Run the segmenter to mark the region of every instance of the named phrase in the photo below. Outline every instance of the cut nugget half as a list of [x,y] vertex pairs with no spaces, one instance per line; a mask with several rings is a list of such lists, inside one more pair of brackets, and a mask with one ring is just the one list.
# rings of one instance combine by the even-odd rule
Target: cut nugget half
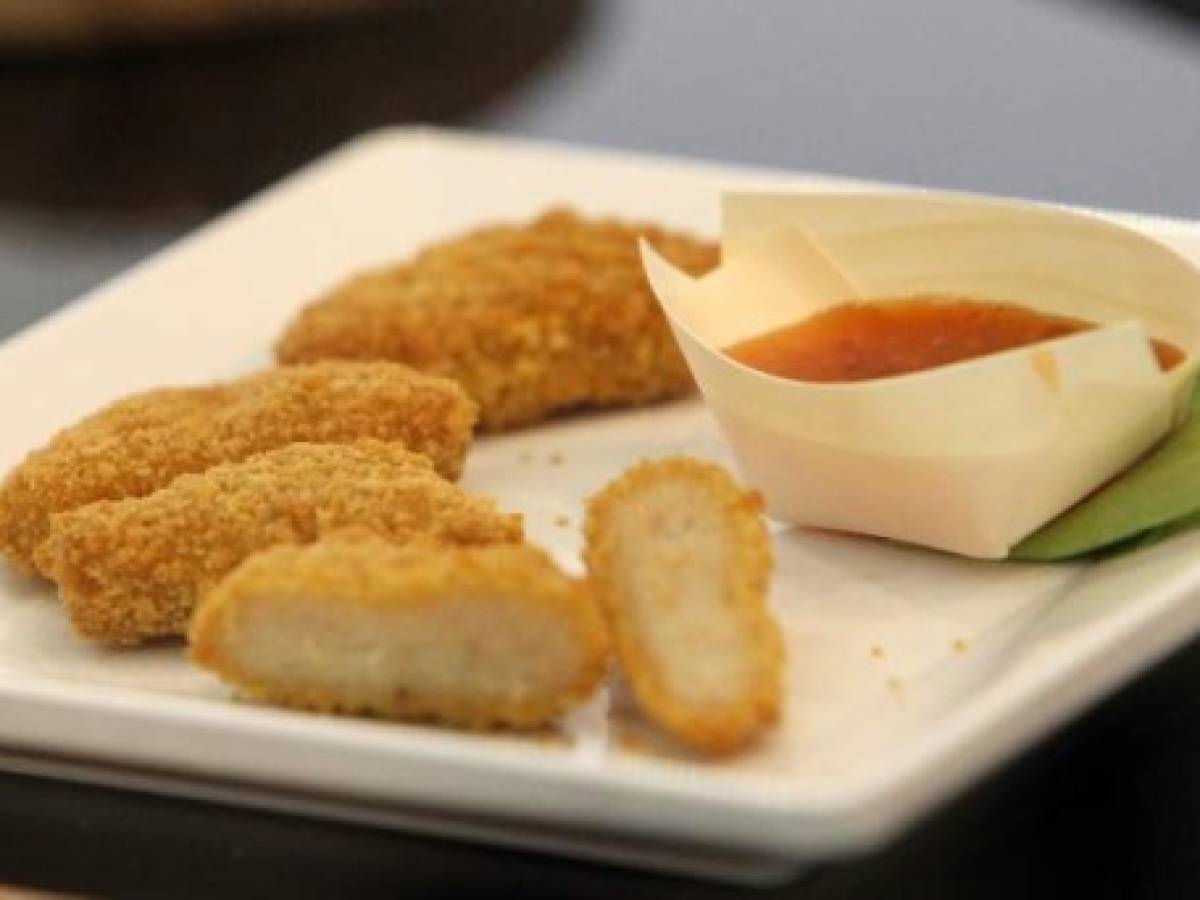
[[248,560],[208,595],[190,628],[191,658],[255,699],[303,709],[407,719],[433,719],[471,728],[502,726],[525,728],[545,725],[589,697],[606,671],[608,646],[605,623],[584,582],[565,576],[542,551],[525,544],[455,547],[420,542],[401,547],[376,539],[328,540],[306,547],[278,547]]
[[772,561],[759,495],[741,490],[722,468],[681,457],[639,464],[589,501],[585,553],[589,576],[612,625],[618,657],[642,711],[681,742],[709,752],[729,752],[742,746],[778,717],[782,690],[783,645],[778,627],[765,602]]
[[30,574],[37,569],[33,552],[48,532],[50,516],[98,501],[143,496],[169,484],[174,478],[299,441],[331,443],[370,437],[404,444],[408,449],[428,455],[443,476],[458,477],[472,437],[477,408],[457,384],[390,363],[329,363],[262,372],[224,385],[156,390],[122,400],[59,434],[46,448],[35,452],[7,477],[0,491],[0,548],[17,568]]
[[248,556],[277,544],[304,544],[334,530],[357,526],[397,542],[426,537],[462,545],[521,540],[521,519],[500,513],[491,500],[469,495],[437,474],[426,456],[407,452],[402,445],[366,440],[351,444],[298,444],[179,478],[165,488],[145,497],[96,503],[53,517],[49,538],[38,548],[38,566],[57,582],[72,624],[85,637],[111,644],[131,644],[159,636],[182,634],[200,597]]
[[643,273],[637,246],[643,236],[678,267],[698,276],[714,268],[719,257],[715,244],[651,225],[589,220],[564,210],[554,210],[528,224],[487,227],[433,246],[406,263],[355,277],[303,311],[284,333],[276,348],[279,361],[290,364],[326,359],[389,359],[457,380],[480,404],[482,425],[499,430],[540,420],[557,411],[576,407],[638,404],[681,395],[692,389],[690,374]]

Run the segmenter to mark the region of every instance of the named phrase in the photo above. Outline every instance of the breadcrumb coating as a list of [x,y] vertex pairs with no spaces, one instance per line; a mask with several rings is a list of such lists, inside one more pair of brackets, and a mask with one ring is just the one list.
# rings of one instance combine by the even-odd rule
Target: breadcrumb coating
[[334,443],[368,437],[404,443],[410,450],[428,455],[444,476],[458,477],[471,440],[477,409],[457,384],[390,363],[329,363],[260,372],[232,383],[203,387],[161,389],[127,398],[65,430],[11,473],[0,488],[0,548],[15,567],[31,575],[36,570],[35,549],[48,533],[50,515],[99,501],[144,496],[167,485],[178,475],[203,472],[209,467],[296,442]]
[[277,357],[285,365],[330,358],[395,360],[457,381],[481,404],[481,422],[487,429],[503,429],[541,420],[557,411],[585,406],[634,405],[683,395],[693,388],[690,374],[643,273],[636,243],[643,236],[678,267],[698,276],[716,267],[719,252],[713,243],[651,225],[585,219],[567,210],[552,210],[528,224],[485,227],[430,247],[408,262],[355,277],[301,312],[277,343]]
[[612,626],[618,660],[629,680],[639,706],[648,717],[681,742],[709,753],[728,753],[745,745],[780,716],[784,654],[779,627],[765,604],[772,560],[760,495],[741,490],[721,467],[682,456],[637,465],[589,501],[585,531],[588,575]]
[[99,502],[52,517],[49,537],[37,548],[37,565],[58,583],[71,622],[81,635],[107,644],[126,645],[161,636],[182,634],[199,598],[248,556],[277,544],[307,544],[332,531],[355,525],[400,543],[420,536],[464,545],[521,540],[521,517],[502,514],[489,499],[472,496],[439,476],[425,456],[408,452],[403,446],[367,439],[351,444],[297,444],[179,478],[165,488],[145,497]]
[[498,726],[530,728],[546,725],[588,698],[608,667],[606,624],[584,582],[564,575],[542,551],[526,544],[459,547],[420,542],[401,547],[375,538],[326,541],[303,547],[278,547],[249,559],[214,589],[198,610],[190,630],[191,658],[256,700],[314,711],[439,721],[474,729]]

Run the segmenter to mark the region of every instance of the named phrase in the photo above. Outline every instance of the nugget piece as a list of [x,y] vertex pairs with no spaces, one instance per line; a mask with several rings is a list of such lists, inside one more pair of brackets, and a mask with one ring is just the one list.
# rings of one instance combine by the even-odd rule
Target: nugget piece
[[37,565],[58,583],[72,625],[85,637],[111,644],[132,644],[157,636],[182,634],[198,599],[246,557],[276,544],[306,544],[333,530],[356,525],[398,542],[424,536],[452,543],[479,544],[521,540],[520,518],[499,513],[490,500],[471,496],[436,474],[426,456],[407,452],[402,445],[366,440],[351,444],[298,444],[176,479],[170,486],[146,497],[96,503],[52,517],[50,535],[37,549]]
[[148,427],[167,425],[185,416],[207,409],[214,409],[226,402],[228,390],[223,384],[202,386],[158,388],[126,397],[92,414],[58,434],[51,442],[48,448],[60,449],[82,445],[110,437],[123,435]]
[[637,404],[681,395],[692,389],[691,377],[642,271],[636,242],[644,236],[675,264],[696,276],[715,267],[719,253],[713,244],[649,225],[587,220],[558,209],[526,225],[488,227],[428,248],[408,263],[358,276],[303,311],[285,332],[276,349],[279,361],[289,364],[328,358],[396,360],[458,381],[481,404],[481,422],[489,429],[502,429],[544,419],[556,411],[577,407]]
[[589,697],[607,666],[607,627],[584,582],[565,576],[542,551],[525,544],[455,547],[419,542],[403,547],[372,539],[351,541],[331,540],[304,547],[279,547],[249,559],[205,598],[190,629],[191,658],[256,699],[309,710],[410,719],[432,719],[475,729],[498,725],[523,728],[543,726]]
[[681,457],[636,466],[588,502],[586,558],[590,579],[612,625],[618,659],[627,674],[640,709],[679,741],[712,753],[738,749],[779,716],[784,645],[765,599],[772,562],[759,495],[742,491],[720,467]]
[[331,443],[370,437],[399,442],[431,457],[442,475],[458,477],[475,425],[476,407],[455,383],[390,363],[327,363],[262,372],[223,386],[159,390],[127,398],[63,432],[9,475],[0,491],[0,548],[20,571],[34,572],[34,550],[47,534],[50,515],[102,500],[142,496],[169,484],[177,475],[202,472],[212,466],[299,441]]

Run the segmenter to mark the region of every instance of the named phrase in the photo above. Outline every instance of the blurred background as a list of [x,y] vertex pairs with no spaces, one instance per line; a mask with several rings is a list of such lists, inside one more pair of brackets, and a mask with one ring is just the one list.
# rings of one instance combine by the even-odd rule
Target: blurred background
[[0,336],[20,327],[353,135],[393,123],[427,122],[545,139],[1200,217],[1200,9],[1185,0],[1152,4],[1106,0],[830,0],[826,2],[679,0],[0,0]]

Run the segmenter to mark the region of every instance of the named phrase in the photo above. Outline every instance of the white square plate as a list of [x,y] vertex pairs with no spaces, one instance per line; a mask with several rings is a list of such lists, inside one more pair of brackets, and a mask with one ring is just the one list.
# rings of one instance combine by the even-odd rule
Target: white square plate
[[[177,645],[120,653],[96,650],[72,636],[46,586],[0,575],[0,745],[5,767],[691,872],[697,875],[767,881],[814,861],[869,848],[1185,640],[1200,624],[1200,604],[1187,602],[1200,581],[1200,533],[1089,566],[1029,566],[968,561],[867,539],[778,530],[773,598],[788,637],[790,696],[785,721],[759,748],[731,760],[705,763],[654,748],[619,698],[602,697],[571,720],[562,740],[468,735],[426,727],[334,719],[230,703],[224,686],[186,664]],[[356,269],[404,256],[421,244],[479,223],[524,218],[553,203],[715,232],[720,187],[831,184],[826,180],[404,130],[360,140],[0,347],[5,426],[0,435],[0,466],[12,466],[56,429],[121,394],[159,384],[212,381],[268,364],[270,344],[286,321],[307,300]],[[479,442],[464,482],[527,516],[530,535],[577,571],[581,500],[637,459],[679,452],[730,462],[704,407],[690,402],[631,412],[582,417]],[[1200,259],[1200,225],[1126,218]]]

